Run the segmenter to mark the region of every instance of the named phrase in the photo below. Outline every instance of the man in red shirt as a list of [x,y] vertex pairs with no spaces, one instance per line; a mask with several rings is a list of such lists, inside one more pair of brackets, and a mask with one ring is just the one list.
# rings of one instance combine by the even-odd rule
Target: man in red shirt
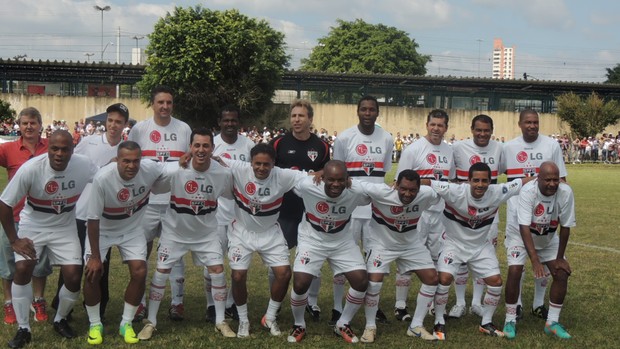
[[[6,168],[9,182],[13,177],[18,169],[28,160],[38,155],[46,153],[48,148],[48,139],[41,138],[42,122],[41,114],[36,108],[28,107],[19,112],[18,123],[21,136],[15,141],[0,144],[0,166]],[[14,254],[3,230],[0,234],[0,275],[2,279],[4,294],[4,323],[9,324],[17,323],[12,303],[11,285],[15,268]],[[32,304],[35,314],[35,321],[47,321],[46,304],[44,293],[46,278],[52,271],[47,257],[43,257],[35,268],[33,278],[33,285],[34,299]],[[14,219],[17,226],[19,221],[19,215],[24,205],[25,199],[22,199],[13,209]]]

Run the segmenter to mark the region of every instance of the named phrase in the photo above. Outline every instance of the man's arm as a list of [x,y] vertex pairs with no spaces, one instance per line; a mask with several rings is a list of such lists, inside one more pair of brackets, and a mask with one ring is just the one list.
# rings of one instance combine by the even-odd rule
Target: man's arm
[[36,253],[33,242],[29,239],[26,238],[22,239],[19,238],[16,230],[13,215],[13,208],[2,201],[0,201],[0,221],[3,227],[9,243],[13,251],[23,256],[28,259],[36,259]]
[[521,236],[524,243],[525,248],[530,258],[534,272],[536,278],[541,278],[545,276],[544,268],[536,252],[534,243],[531,234],[530,229],[528,225],[519,225],[520,231]]

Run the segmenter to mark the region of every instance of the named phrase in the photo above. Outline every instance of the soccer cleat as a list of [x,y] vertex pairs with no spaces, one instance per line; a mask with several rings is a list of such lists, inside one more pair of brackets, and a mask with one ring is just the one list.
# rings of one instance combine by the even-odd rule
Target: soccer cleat
[[144,320],[145,324],[143,328],[139,333],[137,337],[140,340],[148,340],[152,338],[153,334],[156,330],[156,328],[152,323],[152,322],[148,320]]
[[437,340],[445,341],[446,339],[446,335],[445,324],[442,324],[436,323],[433,329],[433,336],[436,337]]
[[359,341],[358,337],[354,334],[349,324],[345,324],[343,327],[335,326],[334,327],[334,333],[338,336],[342,337],[346,342],[351,343],[355,343],[359,342]]
[[494,337],[504,337],[504,333],[496,328],[496,327],[493,323],[489,322],[489,323],[482,325],[479,326],[479,331],[484,334]]
[[306,330],[305,328],[300,326],[294,325],[290,333],[287,338],[287,342],[292,343],[301,342],[302,340],[305,336]]
[[409,321],[413,318],[412,317],[408,312],[408,308],[406,307],[404,308],[395,308],[394,313],[395,316],[398,321]]
[[267,329],[269,329],[271,335],[274,336],[280,336],[281,332],[278,325],[276,320],[275,319],[272,321],[267,319],[265,314],[261,320],[261,325]]
[[16,334],[13,339],[8,342],[8,346],[11,348],[21,348],[25,346],[27,344],[31,342],[32,336],[29,330],[24,328],[19,328]]
[[215,325],[215,330],[223,335],[224,337],[229,338],[233,338],[237,336],[233,330],[232,330],[227,322],[222,322],[220,323]]
[[376,337],[376,333],[377,329],[374,327],[366,327],[361,338],[360,339],[361,342],[366,343],[374,343]]
[[320,313],[321,311],[318,305],[312,305],[307,304],[305,309],[307,313],[311,316],[311,318],[314,322],[318,322],[320,319]]
[[205,318],[207,322],[210,322],[215,323],[216,319],[215,306],[208,306],[206,316]]
[[503,329],[504,337],[508,339],[514,339],[516,336],[516,323],[512,321],[508,322],[506,322]]
[[548,315],[548,311],[546,307],[543,305],[540,306],[534,309],[532,309],[532,315],[533,315],[542,319],[546,320]]
[[135,315],[133,320],[131,321],[136,322],[142,322],[143,320],[147,318],[148,312],[147,308],[146,308],[145,304],[140,303],[138,307]]
[[434,317],[435,315],[434,301],[431,301],[431,303],[428,309],[428,315]]
[[457,304],[452,307],[448,315],[449,318],[453,318],[456,319],[460,318],[465,315],[466,311],[466,306],[464,305],[459,305]]
[[382,324],[388,324],[389,322],[386,316],[381,309],[377,309],[376,317],[375,321]]
[[337,310],[333,309],[332,310],[332,315],[331,319],[328,323],[329,326],[335,326],[341,315],[341,312]]
[[90,326],[87,340],[88,344],[95,345],[101,344],[103,341],[103,325],[100,324],[96,325]]
[[484,310],[482,305],[472,305],[469,310],[470,314],[474,314],[481,317],[483,316],[483,310]]
[[75,333],[71,328],[68,323],[66,319],[61,319],[60,321],[54,322],[53,327],[55,331],[63,337],[69,339],[75,338],[76,337]]
[[119,328],[119,335],[123,337],[126,344],[133,344],[138,343],[140,339],[137,337],[132,327],[131,323],[128,322]]
[[250,324],[249,322],[241,321],[240,320],[237,333],[237,337],[240,338],[244,338],[249,337],[249,332]]
[[182,321],[184,318],[184,306],[181,302],[181,304],[171,305],[169,309],[169,316],[170,320],[177,321]]
[[14,324],[17,322],[16,317],[12,303],[5,303],[4,306],[4,323],[9,325]]
[[518,321],[522,320],[524,315],[523,314],[523,310],[522,305],[517,305],[516,310],[516,321]]
[[571,339],[572,337],[561,324],[557,322],[550,323],[552,324],[546,323],[545,325],[544,332],[548,335],[554,335],[559,338],[562,339]]
[[45,300],[46,299],[40,298],[39,299],[32,302],[31,305],[31,310],[34,314],[34,320],[37,322],[44,322],[48,320],[48,316],[46,310],[46,306],[47,304]]
[[406,334],[411,337],[416,337],[429,341],[434,341],[438,339],[432,334],[427,331],[424,327],[420,326],[417,327],[413,328],[412,327],[408,327]]
[[239,320],[238,312],[235,304],[232,304],[231,307],[225,309],[225,317],[230,318],[234,320]]

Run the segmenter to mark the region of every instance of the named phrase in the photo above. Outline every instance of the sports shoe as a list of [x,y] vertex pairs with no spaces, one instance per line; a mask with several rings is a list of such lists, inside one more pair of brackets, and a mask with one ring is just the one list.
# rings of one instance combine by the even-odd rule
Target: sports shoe
[[63,337],[69,339],[75,338],[76,337],[75,333],[71,328],[68,323],[66,319],[61,319],[60,321],[54,322],[53,327],[55,331]]
[[376,333],[377,330],[376,327],[366,327],[361,338],[360,339],[361,342],[366,343],[372,343],[375,341]]
[[436,323],[433,329],[433,336],[436,337],[437,340],[445,341],[446,339],[446,337],[445,324],[442,324]]
[[517,305],[516,312],[516,320],[517,322],[523,319],[523,310],[522,305]]
[[312,305],[307,304],[305,309],[308,314],[310,315],[311,319],[315,322],[319,322],[320,320],[320,313],[321,311],[319,306],[317,305]]
[[428,309],[428,315],[434,317],[435,315],[434,301],[431,301],[431,303]]
[[332,309],[332,315],[331,319],[328,323],[329,326],[335,326],[341,315],[341,312],[334,309]]
[[377,309],[376,317],[375,321],[378,323],[384,324],[388,324],[389,322],[386,316],[382,310],[381,309]]
[[205,318],[207,322],[210,322],[215,323],[216,319],[215,306],[208,306],[206,316]]
[[411,321],[412,317],[408,312],[408,308],[406,307],[404,308],[395,308],[394,313],[395,316],[398,321]]
[[571,339],[572,337],[561,324],[557,322],[550,323],[552,324],[546,323],[545,325],[544,332],[548,335],[554,335],[559,338],[562,339]]
[[8,342],[8,346],[11,348],[21,348],[25,346],[27,344],[31,342],[32,336],[29,330],[24,328],[19,328],[16,334],[13,339]]
[[354,334],[349,324],[345,324],[343,327],[335,326],[334,327],[334,333],[338,336],[342,337],[346,342],[351,343],[355,343],[359,342],[359,341],[358,337]]
[[224,337],[229,338],[233,338],[237,336],[233,330],[232,330],[227,322],[222,322],[220,323],[215,325],[215,330],[223,335]]
[[534,309],[532,309],[532,315],[533,315],[542,319],[546,320],[548,315],[548,311],[546,307],[543,305],[540,306]]
[[240,338],[244,338],[249,337],[249,332],[250,324],[249,322],[241,321],[240,320],[237,333],[237,337]]
[[469,309],[470,314],[474,314],[481,317],[483,316],[483,310],[484,310],[482,305],[472,305]]
[[46,299],[40,298],[39,299],[32,302],[31,305],[31,310],[34,314],[34,320],[37,322],[44,322],[48,320],[48,316],[46,310],[46,306],[47,304],[45,300]]
[[170,320],[177,321],[182,321],[184,318],[184,306],[181,302],[181,304],[171,305],[168,312],[169,312],[169,316]]
[[4,306],[4,323],[9,325],[14,324],[17,322],[14,310],[12,303],[5,303]]
[[103,341],[103,325],[100,324],[96,325],[90,326],[87,340],[88,344],[95,345],[101,344]]
[[261,320],[261,325],[267,329],[269,329],[271,335],[274,336],[280,336],[281,332],[278,325],[276,320],[271,321],[266,318],[266,315],[264,315]]
[[305,336],[306,330],[305,328],[300,326],[294,325],[290,333],[287,338],[287,341],[290,343],[301,342],[302,340]]
[[406,334],[411,337],[416,337],[429,341],[434,341],[438,339],[432,334],[427,331],[424,327],[420,326],[417,327],[413,328],[412,327],[408,327]]
[[136,322],[141,322],[145,319],[146,319],[148,314],[148,310],[144,303],[140,303],[138,307],[135,315],[133,320],[131,321]]
[[152,323],[152,322],[148,320],[144,320],[145,325],[141,331],[139,333],[137,337],[140,340],[147,340],[151,339],[153,334],[156,330],[156,328]]
[[124,325],[120,327],[119,328],[119,335],[123,337],[126,344],[134,344],[139,342],[139,340],[134,331],[131,324],[129,322]]
[[516,336],[516,323],[511,321],[510,322],[506,322],[503,329],[504,337],[508,339],[514,339]]
[[490,322],[479,326],[479,331],[484,334],[494,337],[504,337],[504,333],[496,328],[496,326],[492,323]]
[[454,305],[451,309],[448,315],[449,318],[453,318],[456,319],[460,318],[465,315],[466,311],[466,306],[464,305]]
[[230,318],[234,320],[239,320],[238,312],[235,304],[232,304],[231,307],[225,309],[225,317]]

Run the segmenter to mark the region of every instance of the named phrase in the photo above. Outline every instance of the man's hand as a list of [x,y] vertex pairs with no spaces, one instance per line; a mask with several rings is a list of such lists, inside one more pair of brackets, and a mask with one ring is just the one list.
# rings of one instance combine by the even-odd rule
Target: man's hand
[[572,271],[569,264],[567,260],[563,259],[557,259],[555,260],[550,262],[550,268],[549,268],[552,275],[555,276],[559,270],[563,270],[569,275],[571,275]]
[[99,257],[90,256],[86,264],[85,269],[85,277],[88,282],[92,283],[101,278],[102,274],[102,268],[103,270],[101,258]]
[[25,238],[18,238],[11,243],[11,247],[15,253],[17,253],[29,260],[36,260],[36,251],[33,244],[32,240]]
[[188,152],[184,154],[179,158],[179,162],[178,162],[180,167],[185,169],[188,168],[190,160],[191,160],[192,156],[191,152]]
[[532,265],[534,273],[535,278],[541,278],[546,277],[546,275],[543,264],[538,261],[532,261]]

